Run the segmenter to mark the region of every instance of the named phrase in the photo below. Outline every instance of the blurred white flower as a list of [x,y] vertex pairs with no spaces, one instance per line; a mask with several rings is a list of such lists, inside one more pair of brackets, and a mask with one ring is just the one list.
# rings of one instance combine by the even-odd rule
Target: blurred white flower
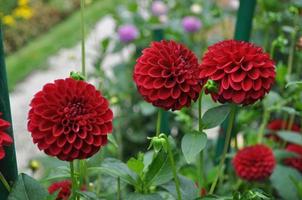
[[192,4],[190,8],[191,12],[195,14],[200,14],[202,11],[202,6],[198,4]]
[[165,23],[167,23],[168,19],[169,18],[165,15],[161,15],[160,17],[159,15],[159,21],[164,24]]
[[229,5],[230,9],[235,10],[237,10],[239,7],[239,0],[229,0]]

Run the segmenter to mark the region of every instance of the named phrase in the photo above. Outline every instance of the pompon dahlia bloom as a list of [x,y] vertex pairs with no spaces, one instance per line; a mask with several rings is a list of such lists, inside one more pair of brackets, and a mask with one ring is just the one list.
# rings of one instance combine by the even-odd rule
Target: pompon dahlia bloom
[[196,17],[192,16],[187,16],[183,18],[182,23],[183,29],[187,32],[191,33],[198,32],[200,29],[202,25],[201,21]]
[[152,2],[151,9],[153,15],[155,16],[159,16],[167,14],[168,9],[165,3],[159,0],[156,0]]
[[131,42],[137,38],[139,34],[138,30],[137,29],[134,25],[130,25],[130,24],[128,25],[123,25],[118,28],[118,35],[121,42],[127,43]]
[[299,155],[299,157],[286,158],[284,161],[285,164],[289,166],[293,166],[292,167],[297,169],[298,170],[302,173],[302,147],[301,145],[293,144],[289,144],[288,146],[287,144],[286,150],[290,152],[293,152]]
[[233,160],[233,164],[236,174],[241,178],[248,181],[260,181],[265,179],[269,177],[272,173],[274,169],[276,162],[272,150],[268,147],[264,145],[258,144],[260,145],[256,145],[244,148],[243,149],[238,151]]
[[10,126],[10,123],[6,121],[1,118],[2,113],[0,113],[0,160],[4,158],[5,157],[5,153],[4,146],[9,146],[13,143],[13,139],[5,132]]
[[275,68],[273,60],[270,59],[269,54],[263,52],[262,48],[248,42],[232,40],[227,40],[225,41],[219,42],[209,47],[202,60],[200,78],[202,78],[204,85],[208,79],[216,82],[218,86],[218,91],[206,91],[206,93],[210,93],[214,101],[218,101],[222,103],[227,102],[246,105],[251,104],[264,97],[270,90],[275,78]]
[[70,180],[66,180],[62,181],[56,182],[49,186],[48,189],[49,194],[52,194],[58,191],[60,192],[58,194],[56,200],[68,200],[70,195],[71,195],[71,190],[72,184]]
[[[267,126],[267,129],[270,130],[270,133],[265,136],[277,142],[281,140],[275,133],[276,131],[283,130],[283,129],[286,130],[288,126],[288,122],[284,120],[280,119],[277,119],[270,121]],[[299,132],[301,129],[299,125],[294,123],[292,126],[291,131],[295,132]]]
[[69,161],[76,159],[84,159],[90,157],[96,153],[101,147],[107,143],[107,134],[112,131],[112,124],[113,114],[109,107],[109,103],[94,86],[86,82],[75,80],[71,78],[55,80],[54,83],[49,83],[44,86],[42,90],[35,95],[30,104],[31,108],[28,117],[28,129],[31,133],[34,143],[36,143],[39,149],[51,156],[55,156],[62,160]]
[[137,60],[134,71],[133,78],[137,86],[139,92],[147,102],[151,103],[155,106],[160,107],[166,110],[172,109],[173,110],[179,110],[185,106],[190,106],[192,100],[196,101],[201,90],[201,85],[198,76],[200,71],[197,58],[192,51],[183,45],[172,41],[162,41],[158,42],[152,42],[150,47],[143,50],[142,55]]

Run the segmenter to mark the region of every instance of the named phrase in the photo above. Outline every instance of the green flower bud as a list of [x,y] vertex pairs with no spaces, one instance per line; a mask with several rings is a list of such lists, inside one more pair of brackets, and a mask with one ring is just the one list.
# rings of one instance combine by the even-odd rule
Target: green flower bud
[[209,79],[206,83],[204,87],[210,92],[214,92],[217,93],[218,91],[218,84],[214,81]]

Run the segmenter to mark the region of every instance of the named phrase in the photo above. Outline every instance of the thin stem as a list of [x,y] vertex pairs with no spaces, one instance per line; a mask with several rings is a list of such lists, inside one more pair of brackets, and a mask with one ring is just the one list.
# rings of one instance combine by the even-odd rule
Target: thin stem
[[157,122],[156,127],[156,136],[159,136],[161,127],[161,125],[162,111],[160,110],[158,110]]
[[294,123],[295,118],[295,114],[291,114],[289,118],[288,125],[287,129],[290,130],[291,130]]
[[296,32],[296,28],[291,35],[291,44],[289,54],[288,61],[287,76],[287,81],[289,81],[290,76],[292,72],[293,61],[294,59],[295,44]]
[[85,58],[86,60],[85,55],[85,32],[84,15],[85,4],[84,0],[82,0],[80,1],[81,5],[81,45],[82,61],[82,73],[85,78],[86,74],[86,63]]
[[235,105],[232,105],[230,114],[230,118],[229,118],[225,141],[222,156],[220,162],[218,166],[218,173],[217,173],[215,178],[212,184],[210,189],[209,194],[213,194],[214,191],[220,177],[220,176],[223,177],[223,166],[225,162],[226,158],[226,156],[228,149],[231,137],[232,130],[235,119],[235,115],[236,109]]
[[262,142],[262,141],[265,129],[267,125],[268,121],[270,117],[270,110],[269,112],[266,108],[263,113],[261,125],[260,125],[257,136],[257,141],[260,145]]
[[[208,185],[207,184],[205,172],[204,167],[204,154],[203,150],[202,150],[199,155],[199,159],[197,161],[197,170],[199,187],[202,187],[202,182],[204,182],[204,186]],[[202,102],[203,90],[202,88],[198,101],[198,122],[199,132],[202,132]]]
[[75,199],[77,200],[77,196],[78,196],[76,192],[77,186],[77,182],[75,174],[74,163],[74,161],[70,161],[70,172],[72,184],[72,193],[71,198],[72,200]]
[[121,188],[120,181],[120,177],[118,177],[117,180],[117,200],[121,200]]
[[11,187],[10,186],[1,172],[0,173],[0,180],[7,190],[9,193],[11,191]]
[[180,189],[180,183],[177,175],[177,171],[173,156],[173,155],[169,141],[166,135],[165,134],[165,138],[167,145],[168,150],[168,154],[170,161],[170,162],[172,169],[174,179],[175,183],[176,190],[177,194],[177,200],[181,200],[182,199]]

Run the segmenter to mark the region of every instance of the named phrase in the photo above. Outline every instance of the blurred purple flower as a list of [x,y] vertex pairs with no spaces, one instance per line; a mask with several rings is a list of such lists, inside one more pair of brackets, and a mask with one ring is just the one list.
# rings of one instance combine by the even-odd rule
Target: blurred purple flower
[[192,33],[196,32],[200,30],[202,24],[200,20],[197,18],[193,16],[187,16],[183,18],[182,23],[183,29],[187,32]]
[[151,8],[152,14],[155,16],[159,16],[164,15],[166,14],[168,9],[165,3],[159,0],[154,0],[156,1],[153,1]]
[[128,25],[123,25],[118,28],[118,33],[120,41],[126,43],[132,42],[134,40],[138,37],[139,33],[137,29],[134,25],[130,25],[130,24]]

